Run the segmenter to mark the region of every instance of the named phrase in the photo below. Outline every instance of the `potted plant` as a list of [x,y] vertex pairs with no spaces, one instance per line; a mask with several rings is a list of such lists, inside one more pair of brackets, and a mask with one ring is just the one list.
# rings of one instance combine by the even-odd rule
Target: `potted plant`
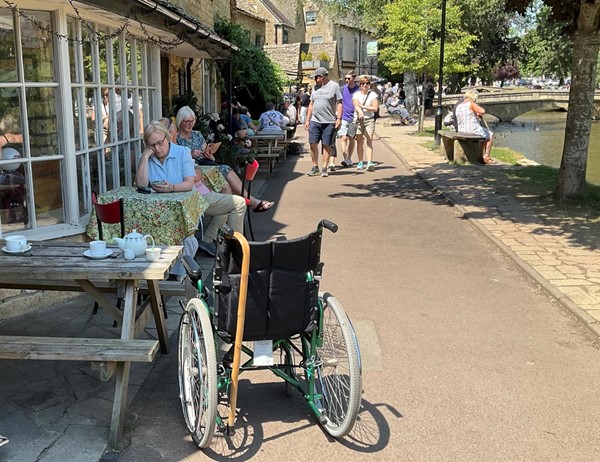
[[330,65],[331,60],[329,56],[326,52],[319,52],[317,55],[318,64],[317,67],[322,67],[329,68],[329,63]]
[[313,66],[313,58],[311,53],[309,52],[304,52],[304,50],[301,54],[302,68],[312,68]]

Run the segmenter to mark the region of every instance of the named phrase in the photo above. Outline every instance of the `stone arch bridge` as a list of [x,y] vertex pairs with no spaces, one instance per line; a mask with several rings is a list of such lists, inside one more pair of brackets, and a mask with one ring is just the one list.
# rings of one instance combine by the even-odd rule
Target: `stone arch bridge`
[[[533,110],[546,109],[568,109],[569,90],[526,90],[518,91],[497,89],[496,91],[488,92],[480,92],[477,103],[486,110],[487,114],[492,115],[505,122],[509,122],[520,115]],[[442,100],[442,105],[446,108],[451,108],[462,95],[445,95]],[[600,92],[596,92],[594,100],[594,119],[600,119]]]

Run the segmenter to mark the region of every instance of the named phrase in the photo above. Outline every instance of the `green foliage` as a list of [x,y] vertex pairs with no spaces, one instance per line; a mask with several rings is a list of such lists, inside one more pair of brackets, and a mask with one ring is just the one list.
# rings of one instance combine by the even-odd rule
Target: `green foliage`
[[524,61],[523,70],[527,75],[538,76],[544,75],[564,78],[571,74],[571,68],[573,44],[570,38],[565,32],[569,23],[565,21],[553,21],[551,18],[552,10],[545,5],[538,9],[536,27],[528,32],[523,38],[523,47],[526,53]]
[[[379,58],[391,73],[402,73],[410,70],[429,75],[433,75],[438,71],[440,50],[441,12],[441,2],[437,0],[395,0],[384,7],[384,18],[380,22],[381,32]],[[464,72],[477,69],[477,64],[469,61],[468,56],[468,51],[476,37],[462,30],[460,20],[462,13],[459,7],[448,1],[446,13],[445,68],[445,73]]]
[[325,52],[319,52],[317,55],[317,60],[322,61],[330,62],[331,60],[330,56]]
[[303,51],[302,53],[301,51],[301,61],[311,61],[313,60],[312,53]]
[[[237,92],[244,91],[249,98],[254,99],[259,98],[265,101],[273,100],[277,101],[282,93],[283,82],[276,66],[261,49],[250,42],[247,32],[238,24],[234,24],[223,18],[218,18],[215,22],[215,29],[218,34],[238,47],[239,51],[233,54],[230,64],[233,80],[233,86]],[[225,66],[220,61],[218,66]]]

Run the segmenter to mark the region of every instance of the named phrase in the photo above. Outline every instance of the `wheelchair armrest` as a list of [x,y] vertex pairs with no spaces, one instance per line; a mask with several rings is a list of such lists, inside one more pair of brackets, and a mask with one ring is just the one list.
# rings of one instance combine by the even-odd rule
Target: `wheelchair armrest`
[[196,261],[192,257],[188,255],[183,255],[183,264],[186,271],[192,283],[196,286],[198,282],[202,277],[202,273],[200,268]]

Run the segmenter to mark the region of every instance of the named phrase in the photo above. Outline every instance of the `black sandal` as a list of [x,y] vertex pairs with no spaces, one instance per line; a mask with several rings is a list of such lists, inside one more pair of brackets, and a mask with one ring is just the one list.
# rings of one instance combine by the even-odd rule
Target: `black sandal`
[[252,210],[256,213],[261,213],[266,211],[270,209],[274,204],[274,202],[266,201],[262,201]]

